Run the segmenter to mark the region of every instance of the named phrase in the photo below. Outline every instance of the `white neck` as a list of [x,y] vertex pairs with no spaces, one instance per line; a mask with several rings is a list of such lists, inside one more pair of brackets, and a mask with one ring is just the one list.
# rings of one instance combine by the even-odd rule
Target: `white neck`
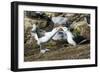
[[33,26],[32,31],[35,31],[36,29],[36,25],[34,23]]

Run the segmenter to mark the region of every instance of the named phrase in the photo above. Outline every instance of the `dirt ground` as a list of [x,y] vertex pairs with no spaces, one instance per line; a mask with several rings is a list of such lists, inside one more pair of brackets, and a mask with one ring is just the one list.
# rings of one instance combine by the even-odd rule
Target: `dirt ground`
[[69,45],[64,45],[64,47],[62,46],[57,47],[59,48],[55,47],[55,45],[52,45],[52,48],[49,49],[51,50],[45,53],[44,54],[40,53],[38,48],[34,49],[26,49],[25,53],[24,54],[24,60],[25,62],[36,61],[40,61],[55,60],[63,60],[78,59],[89,59],[90,57],[90,44],[84,44],[75,46]]

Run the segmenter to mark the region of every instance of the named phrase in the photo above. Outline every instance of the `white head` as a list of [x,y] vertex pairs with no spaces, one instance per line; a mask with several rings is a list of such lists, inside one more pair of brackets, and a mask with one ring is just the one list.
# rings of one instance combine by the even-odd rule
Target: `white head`
[[32,29],[32,31],[35,31],[37,27],[36,24],[33,24]]

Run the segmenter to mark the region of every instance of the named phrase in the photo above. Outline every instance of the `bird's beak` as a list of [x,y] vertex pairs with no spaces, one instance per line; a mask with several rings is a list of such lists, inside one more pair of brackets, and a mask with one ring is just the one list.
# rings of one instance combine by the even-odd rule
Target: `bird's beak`
[[61,29],[60,27],[59,31],[63,31],[62,27]]
[[56,27],[59,28],[59,31],[63,31],[62,26],[61,26]]

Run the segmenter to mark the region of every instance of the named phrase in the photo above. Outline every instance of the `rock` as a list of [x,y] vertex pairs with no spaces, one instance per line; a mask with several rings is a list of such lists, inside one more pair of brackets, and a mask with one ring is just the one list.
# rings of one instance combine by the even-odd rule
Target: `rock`
[[87,39],[88,40],[90,40],[90,26],[88,26],[88,23],[84,21],[80,21],[80,22],[75,23],[73,29],[74,27],[74,31],[73,32],[77,34],[75,35],[79,35]]
[[85,26],[81,26],[80,30],[81,29],[80,35],[89,40],[90,40],[90,28],[91,27],[87,26],[83,25]]

